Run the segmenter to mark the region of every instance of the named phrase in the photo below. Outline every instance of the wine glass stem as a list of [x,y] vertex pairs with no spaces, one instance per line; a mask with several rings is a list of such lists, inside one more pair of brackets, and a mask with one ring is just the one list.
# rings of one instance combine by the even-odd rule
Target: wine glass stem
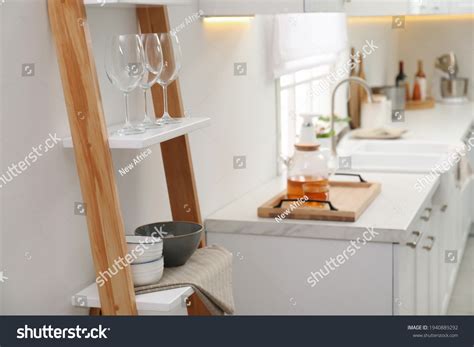
[[144,94],[145,110],[145,121],[149,120],[150,118],[148,114],[147,95],[147,89],[143,89]]
[[127,128],[131,126],[129,119],[129,112],[128,97],[128,93],[124,93],[125,105],[126,112],[125,123],[125,127],[127,127]]
[[164,85],[163,88],[164,106],[164,117],[169,117],[168,108],[168,106],[167,85]]

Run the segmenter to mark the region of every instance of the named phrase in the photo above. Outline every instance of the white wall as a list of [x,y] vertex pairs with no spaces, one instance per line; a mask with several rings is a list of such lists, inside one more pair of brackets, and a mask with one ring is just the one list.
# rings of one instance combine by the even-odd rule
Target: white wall
[[391,29],[391,22],[379,21],[368,19],[360,20],[359,18],[355,19],[349,18],[348,21],[349,44],[357,50],[361,50],[366,41],[373,41],[378,48],[370,55],[365,59],[364,64],[367,82],[372,86],[378,86],[390,84],[395,84],[395,78],[398,67],[398,44],[399,31]]
[[[4,254],[4,268],[9,279],[3,285],[3,314],[76,313],[70,306],[70,294],[92,281],[93,272],[85,219],[74,215],[74,201],[82,201],[72,153],[58,146],[44,155],[26,171],[2,188],[3,217],[1,221],[3,232],[2,247]],[[3,3],[5,31],[2,36],[2,42],[7,50],[3,50],[3,66],[4,74],[2,89],[4,100],[2,116],[1,153],[2,157],[1,172],[5,172],[9,164],[20,162],[36,146],[45,141],[49,133],[61,135],[68,133],[68,124],[53,44],[50,32],[45,1],[20,0]],[[35,77],[21,77],[22,63],[35,63]]]
[[[3,8],[4,7],[0,6],[0,135],[3,134],[2,128],[3,124],[3,89],[4,73],[3,62],[4,46],[3,35],[4,29],[3,12]],[[0,222],[0,267],[0,271],[3,271],[3,260],[2,233],[3,235],[2,223]],[[3,310],[3,299],[2,301],[3,293],[3,286],[0,282],[0,314]],[[2,221],[3,207],[2,203],[3,199],[2,197],[3,193],[0,189],[0,221]],[[2,154],[4,150],[0,149],[0,167],[4,168],[3,167]],[[2,144],[0,138],[0,148],[3,148]]]
[[[181,84],[185,106],[190,114],[206,115],[211,117],[213,126],[191,136],[196,176],[203,214],[207,215],[276,175],[276,110],[275,85],[268,75],[267,58],[265,50],[266,40],[266,18],[255,17],[249,24],[193,24],[180,32],[180,36],[183,41],[183,54],[186,58],[184,63]],[[247,170],[233,170],[233,156],[247,155]],[[172,27],[182,22],[187,12],[175,7],[171,11]],[[234,76],[234,62],[246,62],[248,70],[247,76]]]
[[472,84],[474,83],[474,19],[459,17],[455,17],[458,19],[452,20],[412,21],[407,22],[406,29],[400,32],[400,58],[406,61],[406,72],[408,76],[413,77],[416,72],[418,59],[422,59],[424,63],[424,69],[428,79],[428,85],[431,86],[434,75],[434,67],[435,58],[451,51],[455,53],[458,60],[459,69],[458,76],[469,78],[470,87],[469,94],[470,99],[474,101],[474,88]]
[[[212,126],[190,136],[203,217],[272,177],[276,169],[275,141],[275,91],[273,82],[267,79],[264,56],[261,51],[265,34],[258,18],[250,23],[230,26],[206,26],[200,21],[185,28],[180,33],[184,56],[181,84],[185,107],[190,114],[206,115],[212,118]],[[58,146],[42,157],[27,170],[0,190],[3,209],[1,249],[4,253],[4,267],[9,278],[5,284],[0,284],[3,289],[3,314],[58,314],[87,313],[70,307],[70,296],[94,280],[94,274],[85,219],[74,214],[74,202],[82,200],[72,151]],[[19,0],[3,3],[5,31],[1,41],[8,50],[3,52],[2,93],[4,97],[2,112],[0,165],[2,174],[9,164],[22,160],[32,147],[44,141],[51,132],[65,137],[69,130],[56,58],[48,21],[46,1]],[[125,177],[117,176],[120,198],[127,232],[131,234],[137,225],[160,220],[168,220],[170,216],[159,146],[152,148],[153,154]],[[136,27],[134,9],[92,8],[88,13],[107,123],[111,124],[123,120],[123,97],[107,82],[102,63],[106,38],[114,33],[134,32]],[[139,151],[113,151],[115,170],[130,163]],[[178,26],[196,8],[170,8],[172,26]],[[233,77],[234,62],[248,62],[248,77]],[[21,78],[21,63],[36,63],[36,76]],[[247,170],[233,170],[233,155],[247,155]],[[132,108],[137,120],[141,117],[142,95],[137,93],[132,99]]]
[[373,39],[379,47],[375,53],[367,58],[365,68],[368,82],[373,86],[384,85],[393,85],[398,71],[398,60],[404,60],[405,73],[408,75],[411,87],[413,87],[413,81],[417,66],[417,60],[421,59],[424,63],[424,68],[428,81],[428,85],[431,89],[433,81],[436,77],[434,65],[437,57],[445,53],[454,52],[458,58],[459,68],[459,77],[466,77],[470,79],[469,98],[474,100],[474,63],[473,59],[474,39],[474,19],[456,16],[448,17],[421,18],[415,17],[405,17],[405,27],[401,29],[392,29],[392,17],[364,18],[350,18],[349,23],[349,37],[351,45],[360,48],[364,41]]

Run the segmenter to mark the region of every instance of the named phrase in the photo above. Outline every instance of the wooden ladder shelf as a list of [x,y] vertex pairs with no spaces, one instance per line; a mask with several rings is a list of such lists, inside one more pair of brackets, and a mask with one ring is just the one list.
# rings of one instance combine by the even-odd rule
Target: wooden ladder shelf
[[[71,132],[82,195],[87,207],[87,222],[92,253],[96,274],[105,271],[111,267],[115,259],[124,258],[126,251],[125,233],[115,179],[114,170],[108,139],[95,62],[93,56],[90,35],[87,22],[85,6],[83,0],[48,0],[48,8],[52,33],[54,37]],[[186,134],[161,143],[161,149],[173,220],[201,222],[201,218],[188,139]],[[102,315],[136,315],[137,311],[130,267],[126,267],[99,288]],[[137,7],[137,15],[141,33],[157,33],[171,31],[166,6]],[[170,113],[177,117],[184,115],[179,83],[175,81],[168,89],[168,94]],[[210,314],[195,294],[190,298],[191,302],[188,313],[194,315],[205,315]],[[155,85],[152,90],[154,107],[157,114],[162,112],[163,105],[161,88]]]

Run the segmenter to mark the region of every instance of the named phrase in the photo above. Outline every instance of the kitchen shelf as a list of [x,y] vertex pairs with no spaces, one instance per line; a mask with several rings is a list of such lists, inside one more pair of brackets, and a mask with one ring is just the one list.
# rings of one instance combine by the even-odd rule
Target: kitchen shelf
[[[109,145],[111,149],[142,149],[192,132],[210,125],[210,118],[204,117],[193,117],[191,118],[183,118],[181,123],[164,125],[164,127],[155,129],[148,129],[144,134],[122,136],[112,135],[119,128],[124,124],[121,124],[108,128],[108,135]],[[64,148],[72,148],[73,144],[71,136],[62,140]]]
[[[137,311],[169,312],[186,303],[186,299],[194,293],[194,290],[188,286],[187,287],[183,287],[166,290],[150,293],[136,295]],[[101,307],[97,284],[94,283],[72,296],[72,306],[87,308],[99,308]]]
[[[104,129],[105,122],[95,61],[87,22],[79,26],[75,20],[64,20],[64,18],[83,18],[86,11],[85,4],[108,7],[111,1],[74,0],[68,1],[48,0],[49,21],[57,53],[71,133],[79,145],[75,149],[75,157],[83,201],[95,201],[94,208],[89,209],[86,218],[95,269],[111,268],[114,260],[125,256],[123,248],[115,245],[125,243],[125,231],[117,193],[117,182],[110,148],[127,148],[136,149],[164,142],[161,151],[171,211],[173,220],[185,220],[202,223],[189,141],[183,135],[204,127],[210,123],[210,118],[183,118],[181,123],[171,125],[139,135],[119,137],[109,135],[118,127]],[[84,298],[74,297],[74,303],[81,307],[100,306],[102,315],[136,315],[144,310],[168,310],[183,303],[183,296],[193,293],[189,288],[135,296],[130,269],[116,273],[113,281],[109,281],[99,288],[95,283],[80,293]],[[113,4],[135,7],[140,33],[167,32],[171,30],[167,6],[153,6],[164,4],[184,4],[183,0],[149,1],[124,1],[114,0]],[[187,313],[191,315],[211,315],[199,297],[193,295],[186,304],[176,308],[173,312]],[[179,83],[172,83],[168,89],[169,106],[176,114],[185,115]],[[163,103],[162,93],[152,93],[154,106]],[[87,105],[87,119],[78,122],[77,117],[84,112],[84,105]],[[63,146],[73,147],[72,138],[63,139]],[[90,310],[92,315],[100,314],[97,309]],[[182,209],[183,205],[190,205],[190,210]],[[200,246],[205,247],[205,240],[201,240]],[[98,181],[103,189],[96,189]]]
[[108,7],[123,6],[146,5],[150,6],[151,5],[188,5],[193,3],[193,0],[84,0],[84,4],[87,6]]

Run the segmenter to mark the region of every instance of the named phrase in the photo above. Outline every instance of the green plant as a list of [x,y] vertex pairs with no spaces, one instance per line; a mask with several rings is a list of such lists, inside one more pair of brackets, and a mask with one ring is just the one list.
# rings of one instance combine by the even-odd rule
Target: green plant
[[[333,130],[332,132],[329,128],[331,119],[330,116],[321,116],[318,120],[319,125],[317,128],[316,134],[316,138],[320,139],[325,138],[329,138],[335,135],[335,131]],[[348,124],[351,120],[351,118],[349,117],[342,118],[336,115],[335,115],[334,119],[335,123],[346,123]]]

